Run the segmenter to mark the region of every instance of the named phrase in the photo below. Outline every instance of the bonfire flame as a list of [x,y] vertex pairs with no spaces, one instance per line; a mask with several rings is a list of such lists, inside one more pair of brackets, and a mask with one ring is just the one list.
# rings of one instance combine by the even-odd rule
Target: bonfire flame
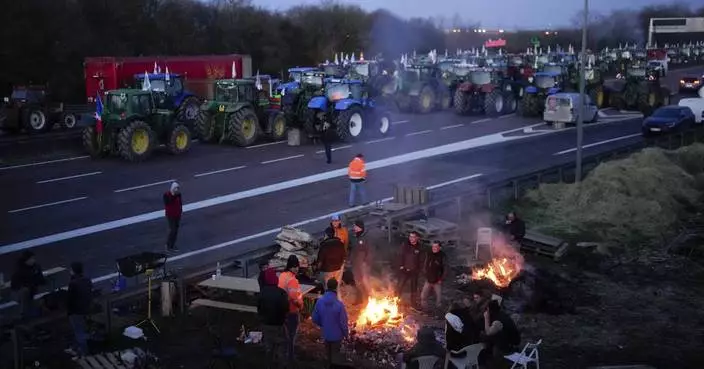
[[399,306],[400,297],[369,297],[367,304],[361,311],[356,323],[356,329],[362,331],[375,329],[378,330],[396,330],[405,341],[410,343],[415,341],[416,337],[417,325],[406,320],[400,311]]
[[472,279],[476,280],[481,279],[489,279],[498,287],[504,288],[509,286],[512,280],[517,277],[521,270],[521,262],[517,259],[505,257],[503,258],[493,259],[483,268],[473,270],[472,275]]

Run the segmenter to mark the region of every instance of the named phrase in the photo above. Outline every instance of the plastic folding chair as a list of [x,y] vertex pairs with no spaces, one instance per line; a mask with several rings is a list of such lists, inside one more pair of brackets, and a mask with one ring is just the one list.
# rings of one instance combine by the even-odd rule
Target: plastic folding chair
[[542,338],[535,343],[528,343],[524,346],[523,350],[519,353],[515,352],[509,355],[503,356],[514,364],[510,367],[513,369],[520,366],[524,369],[527,369],[529,363],[535,363],[536,369],[540,369],[539,362],[539,353],[538,349],[540,344],[542,343]]
[[[427,356],[423,356],[415,358],[410,360],[412,362],[417,362],[418,364],[418,369],[434,369],[435,365],[438,361],[440,358],[436,356],[429,355]],[[402,365],[402,369],[406,369],[406,364]]]
[[[478,357],[480,353],[484,348],[484,344],[480,343],[467,346],[457,351],[450,351],[446,356],[445,364],[444,368],[447,369],[449,368],[449,363],[452,363],[455,369],[472,369],[476,367],[478,368]],[[460,355],[465,352],[465,357],[452,357],[451,354]]]

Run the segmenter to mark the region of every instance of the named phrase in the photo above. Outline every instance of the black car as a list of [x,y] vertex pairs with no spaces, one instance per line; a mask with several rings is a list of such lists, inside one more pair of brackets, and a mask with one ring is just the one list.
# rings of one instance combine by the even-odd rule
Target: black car
[[701,88],[704,80],[704,76],[693,76],[689,75],[691,76],[686,76],[681,78],[679,82],[679,93],[683,93],[696,92]]
[[695,117],[693,112],[689,107],[683,106],[670,105],[659,108],[650,116],[644,119],[642,126],[642,132],[644,136],[649,136],[655,134],[665,133],[684,130],[691,128],[695,123]]

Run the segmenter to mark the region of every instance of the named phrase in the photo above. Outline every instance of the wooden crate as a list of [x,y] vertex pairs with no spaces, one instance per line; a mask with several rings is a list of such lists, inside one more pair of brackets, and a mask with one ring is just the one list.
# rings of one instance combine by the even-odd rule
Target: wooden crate
[[566,254],[568,247],[568,243],[562,240],[549,236],[543,235],[539,233],[531,231],[528,231],[521,243],[521,250],[530,252],[545,256],[550,257],[557,261]]
[[[100,353],[100,354],[84,357],[77,360],[78,368],[83,369],[127,369],[127,364],[123,363],[121,359],[121,351],[113,351],[115,352]],[[141,349],[137,348],[128,351],[133,351],[137,357],[142,357],[146,354]]]
[[454,223],[438,218],[429,218],[426,220],[416,220],[403,222],[402,227],[402,233],[407,234],[413,231],[417,232],[422,239],[431,241],[432,240],[444,241],[455,240],[459,237],[459,229],[456,223]]
[[414,186],[394,185],[394,201],[395,203],[411,205],[418,205],[425,204],[429,202],[429,191],[424,187],[418,186]]

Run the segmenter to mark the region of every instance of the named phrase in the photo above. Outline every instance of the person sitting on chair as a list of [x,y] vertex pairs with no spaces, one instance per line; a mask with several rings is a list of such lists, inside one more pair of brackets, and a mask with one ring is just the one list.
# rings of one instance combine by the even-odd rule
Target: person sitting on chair
[[468,305],[465,303],[454,302],[451,306],[449,312],[445,315],[446,325],[446,346],[452,357],[464,357],[466,353],[458,354],[453,354],[452,351],[459,351],[468,346],[479,342],[479,330],[474,321],[472,320]]
[[491,355],[495,354],[506,354],[514,351],[520,343],[520,333],[514,321],[502,310],[498,301],[492,299],[488,304],[486,311],[484,313],[484,341],[486,345],[486,352]]
[[445,350],[435,337],[435,333],[431,327],[423,327],[418,330],[416,343],[412,348],[405,353],[399,354],[398,362],[400,363],[399,369],[419,369],[419,365],[415,359],[425,356],[435,356],[439,359],[445,356]]

